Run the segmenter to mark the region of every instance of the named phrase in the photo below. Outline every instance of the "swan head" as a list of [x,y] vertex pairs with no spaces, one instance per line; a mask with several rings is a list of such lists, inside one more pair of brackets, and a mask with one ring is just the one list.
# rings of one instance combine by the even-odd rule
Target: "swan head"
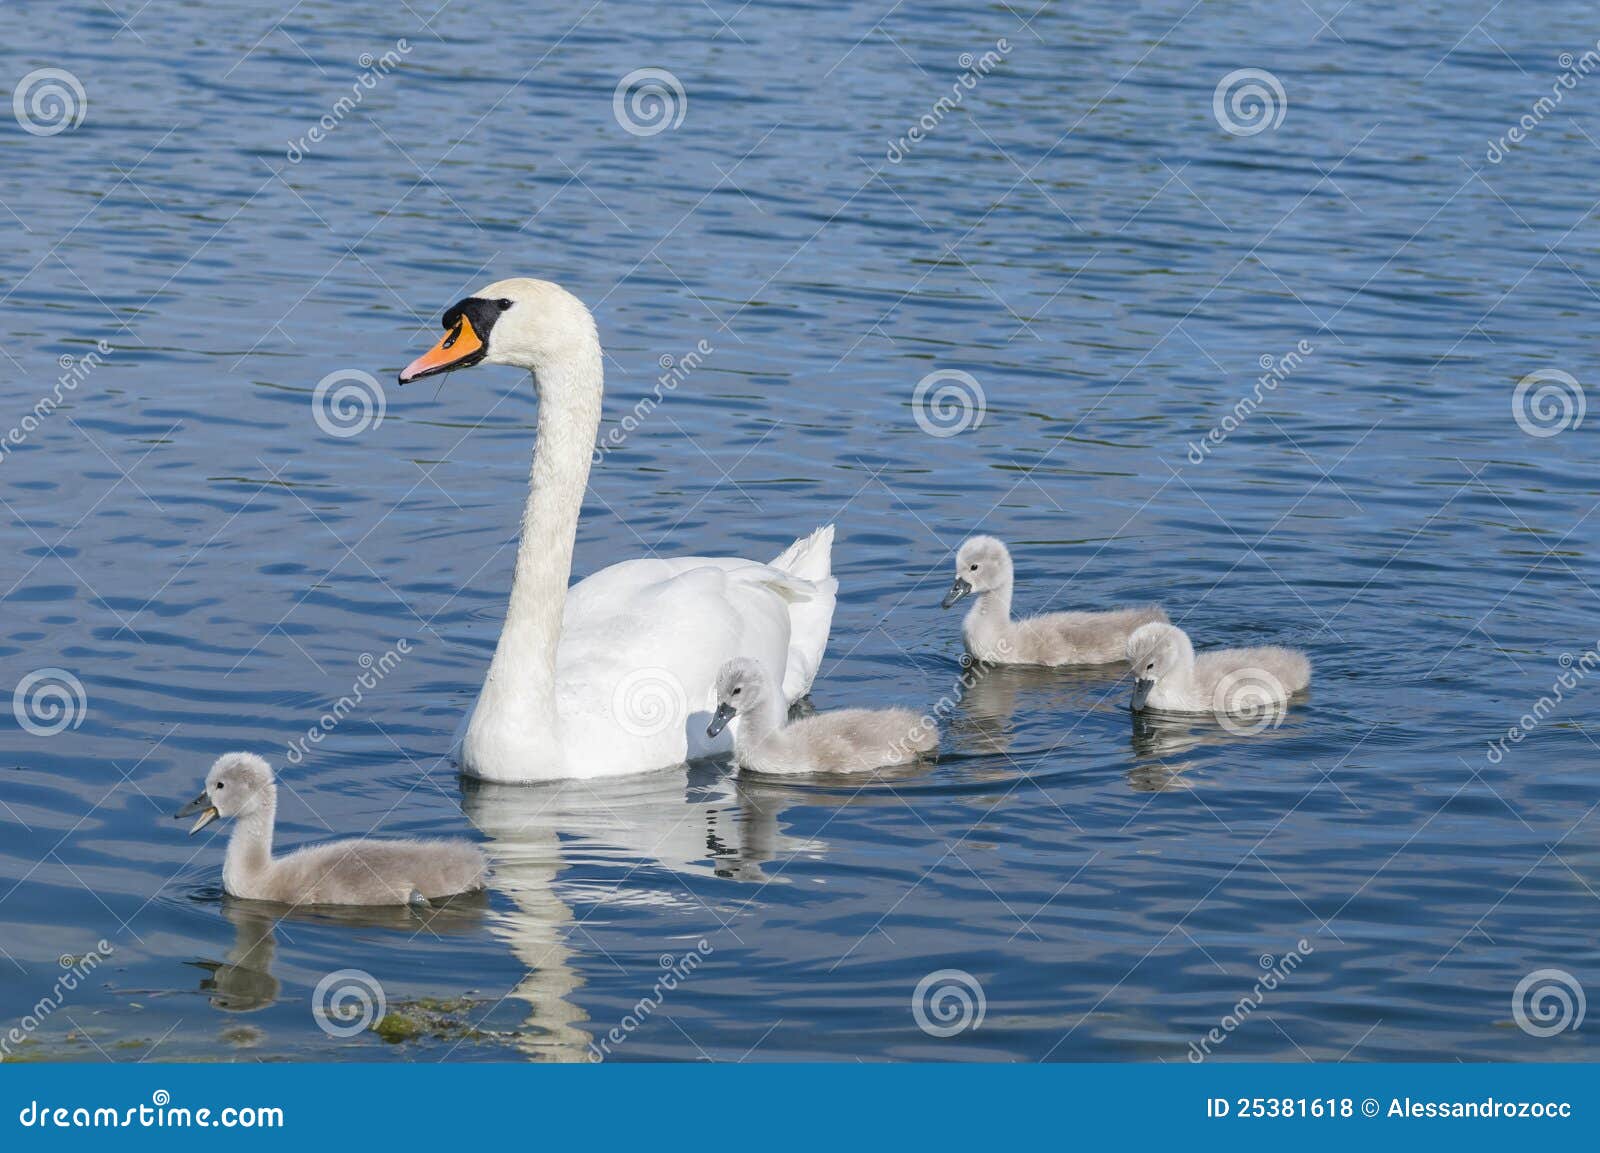
[[1130,669],[1136,679],[1131,707],[1136,711],[1144,709],[1150,695],[1159,681],[1192,666],[1194,660],[1193,649],[1188,637],[1181,629],[1167,623],[1153,622],[1139,627],[1129,636],[1127,650]]
[[1006,545],[995,537],[979,535],[969,538],[961,545],[957,553],[955,578],[941,605],[947,609],[968,595],[981,594],[1010,585],[1013,578],[1012,560]]
[[491,283],[451,306],[441,317],[444,333],[434,347],[413,361],[398,375],[400,384],[482,363],[510,365],[537,372],[541,367],[599,346],[594,320],[584,303],[555,283],[527,278],[512,278]]
[[753,710],[762,703],[768,688],[767,678],[759,662],[749,658],[734,658],[725,663],[719,671],[716,681],[717,708],[707,729],[707,736],[716,737],[739,712]]
[[177,819],[199,813],[199,818],[188,832],[192,835],[219,817],[237,817],[257,811],[269,798],[273,789],[273,774],[268,762],[255,754],[244,752],[231,752],[219,757],[207,773],[205,788],[174,815]]

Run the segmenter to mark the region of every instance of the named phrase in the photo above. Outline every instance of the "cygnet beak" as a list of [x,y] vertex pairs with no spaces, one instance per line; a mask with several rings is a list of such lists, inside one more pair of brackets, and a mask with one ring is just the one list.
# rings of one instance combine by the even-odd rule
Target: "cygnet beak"
[[1137,678],[1135,682],[1131,703],[1132,710],[1137,712],[1145,709],[1148,699],[1156,684],[1154,679]]
[[732,705],[721,702],[718,706],[706,731],[708,737],[715,737],[722,732],[728,723],[737,714],[737,709]]
[[941,608],[948,609],[973,591],[970,583],[961,577],[957,577],[941,603]]
[[187,803],[174,814],[174,819],[181,819],[197,812],[201,814],[199,818],[189,831],[189,835],[193,835],[219,816],[218,811],[212,803],[207,791],[203,790],[200,794]]

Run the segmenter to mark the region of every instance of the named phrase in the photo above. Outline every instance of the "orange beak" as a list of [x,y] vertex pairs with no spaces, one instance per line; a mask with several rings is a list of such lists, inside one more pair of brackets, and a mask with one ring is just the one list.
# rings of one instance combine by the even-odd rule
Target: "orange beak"
[[461,315],[454,326],[427,352],[410,363],[399,375],[398,381],[401,385],[429,376],[478,363],[485,354],[485,345],[466,316]]

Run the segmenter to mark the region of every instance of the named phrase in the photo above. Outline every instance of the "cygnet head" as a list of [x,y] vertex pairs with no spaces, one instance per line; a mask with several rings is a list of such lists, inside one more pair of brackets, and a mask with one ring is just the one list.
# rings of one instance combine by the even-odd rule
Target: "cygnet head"
[[749,658],[734,658],[725,663],[719,671],[716,682],[717,708],[707,729],[707,735],[713,737],[719,734],[737,714],[754,710],[764,701],[768,688],[767,676],[759,663]]
[[1129,636],[1127,650],[1130,669],[1136,679],[1131,707],[1136,711],[1143,709],[1151,693],[1159,681],[1193,665],[1194,659],[1192,646],[1186,634],[1175,626],[1166,623],[1152,622],[1139,627]]
[[947,609],[968,595],[980,594],[1009,585],[1013,578],[1012,559],[1005,544],[992,536],[979,535],[969,538],[961,545],[957,555],[955,579],[941,606]]
[[200,817],[188,832],[192,835],[218,817],[239,817],[255,812],[269,799],[273,788],[273,774],[268,762],[255,754],[244,752],[230,752],[218,758],[207,774],[205,789],[174,815],[180,819],[200,812]]
[[441,321],[445,333],[434,347],[415,360],[398,375],[400,384],[482,363],[510,365],[537,371],[542,367],[599,347],[594,321],[584,303],[555,283],[527,278],[511,278],[490,284],[445,310]]

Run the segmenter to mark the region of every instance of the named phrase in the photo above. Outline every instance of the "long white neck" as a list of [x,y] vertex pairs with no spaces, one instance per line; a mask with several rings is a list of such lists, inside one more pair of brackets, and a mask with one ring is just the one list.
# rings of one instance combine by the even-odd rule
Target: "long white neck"
[[275,821],[275,786],[268,785],[259,806],[253,811],[239,817],[230,835],[224,862],[224,888],[231,893],[248,896],[250,882],[261,878],[270,868],[272,861],[272,846]]
[[1012,581],[1008,579],[996,587],[977,593],[963,623],[963,633],[975,655],[983,659],[990,659],[996,656],[997,647],[1008,632],[1011,620]]
[[787,710],[780,693],[769,689],[753,707],[741,711],[735,734],[735,756],[743,751],[752,750],[785,725],[787,718]]
[[600,419],[603,373],[599,341],[590,339],[564,357],[535,370],[540,400],[536,441],[513,581],[505,622],[479,700],[478,709],[503,720],[512,718],[533,735],[554,739],[558,728],[555,693],[557,652],[577,530]]

